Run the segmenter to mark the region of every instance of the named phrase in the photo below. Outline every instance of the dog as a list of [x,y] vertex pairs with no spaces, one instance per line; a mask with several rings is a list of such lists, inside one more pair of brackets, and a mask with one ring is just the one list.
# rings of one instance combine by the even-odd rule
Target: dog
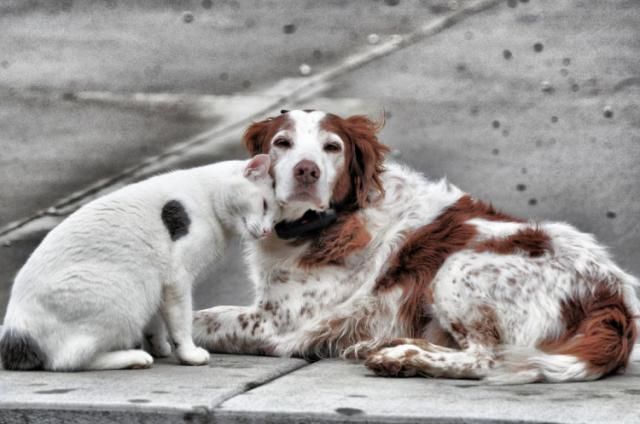
[[385,159],[388,148],[377,139],[378,125],[364,116],[341,117],[316,110],[294,110],[249,125],[242,140],[251,155],[266,153],[271,156],[276,198],[282,208],[283,220],[276,225],[276,235],[248,244],[246,258],[257,296],[252,307],[220,306],[194,312],[194,341],[210,351],[315,358],[342,356],[366,360],[365,365],[380,376],[414,376],[483,379],[494,383],[566,382],[598,379],[626,367],[636,338],[636,319],[638,315],[637,280],[618,267],[594,237],[564,223],[525,221],[500,212],[444,180],[431,181],[412,169]]

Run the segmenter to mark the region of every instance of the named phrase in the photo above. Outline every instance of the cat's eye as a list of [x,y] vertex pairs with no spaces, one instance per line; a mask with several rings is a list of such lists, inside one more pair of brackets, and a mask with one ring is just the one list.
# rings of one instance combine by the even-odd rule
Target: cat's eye
[[268,209],[268,205],[266,199],[263,199],[263,211],[266,213]]
[[324,151],[331,153],[336,153],[341,152],[342,148],[340,144],[336,142],[329,142],[324,145]]
[[291,147],[292,147],[292,145],[291,141],[286,138],[282,137],[278,137],[273,143],[274,146],[281,148],[287,149]]

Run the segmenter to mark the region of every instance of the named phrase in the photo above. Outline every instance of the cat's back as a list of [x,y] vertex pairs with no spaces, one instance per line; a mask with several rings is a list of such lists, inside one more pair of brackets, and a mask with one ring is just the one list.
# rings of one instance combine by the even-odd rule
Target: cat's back
[[169,260],[171,245],[175,235],[170,233],[177,228],[168,228],[167,219],[176,219],[175,213],[189,211],[189,219],[194,220],[199,218],[197,211],[206,216],[208,210],[207,197],[210,191],[224,189],[224,184],[217,183],[238,174],[242,161],[228,161],[191,169],[169,172],[124,187],[90,202],[79,209],[50,231],[16,277],[16,281],[41,279],[43,275],[50,275],[70,267],[77,268],[93,266],[99,268],[103,265],[137,268],[149,267],[162,268]]
[[21,280],[39,280],[46,276],[51,276],[71,268],[83,268],[99,267],[103,264],[108,264],[143,267],[161,259],[168,254],[162,242],[164,236],[160,212],[170,195],[164,178],[154,178],[127,186],[94,200],[83,206],[50,231],[30,257],[16,277],[16,284]]

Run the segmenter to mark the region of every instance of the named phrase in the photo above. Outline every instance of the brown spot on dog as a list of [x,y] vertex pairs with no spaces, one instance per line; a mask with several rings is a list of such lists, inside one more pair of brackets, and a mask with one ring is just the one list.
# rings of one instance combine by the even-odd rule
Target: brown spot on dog
[[208,319],[210,320],[207,320],[207,334],[211,334],[213,332],[217,332],[221,327],[221,323],[216,320],[212,319]]
[[408,359],[420,353],[419,352],[419,351],[415,349],[407,349],[403,355],[405,359]]
[[273,306],[271,302],[267,302],[263,305],[263,309],[266,311],[271,311],[273,310]]
[[551,239],[543,230],[537,227],[533,228],[530,227],[522,229],[511,235],[503,238],[491,238],[480,243],[475,246],[476,252],[491,252],[499,254],[514,254],[523,253],[531,257],[539,257],[547,253],[552,253]]
[[238,320],[243,330],[246,329],[249,323],[249,319],[247,318],[245,314],[239,314],[238,316]]
[[272,284],[284,284],[288,282],[290,277],[290,273],[288,270],[276,268],[272,270],[269,274],[269,283]]
[[562,318],[567,329],[559,339],[543,341],[538,347],[547,353],[571,355],[577,357],[586,363],[590,372],[600,376],[604,376],[627,366],[637,335],[637,331],[634,317],[627,308],[621,294],[611,290],[605,281],[595,281],[596,289],[590,294],[581,298],[577,297],[569,298],[562,302]]
[[251,335],[254,336],[256,331],[260,326],[260,321],[256,321],[253,326],[251,331]]
[[478,218],[495,221],[522,222],[512,217],[498,212],[490,205],[473,199],[466,194],[447,209],[431,223],[412,232],[406,239],[403,245],[390,260],[390,265],[387,271],[376,283],[376,290],[386,290],[400,285],[403,289],[405,302],[400,306],[399,317],[410,325],[412,338],[418,336],[430,319],[422,313],[424,303],[432,303],[432,296],[430,286],[431,281],[446,259],[451,255],[467,247],[477,234],[475,226],[467,223],[469,219]]
[[468,331],[466,337],[484,346],[494,346],[500,343],[501,336],[500,334],[499,323],[494,309],[487,305],[479,305],[477,308],[482,318],[473,322],[468,327]]
[[207,330],[218,331],[222,325],[214,316],[208,314],[204,316],[205,325],[207,326]]
[[359,215],[355,213],[341,215],[335,223],[321,232],[319,236],[313,239],[307,251],[300,260],[300,266],[307,268],[330,265],[343,265],[345,258],[356,251],[360,250],[366,246],[371,239],[371,237]]
[[459,347],[455,341],[448,332],[444,330],[436,320],[432,320],[426,325],[424,333],[424,337],[429,343],[445,347],[453,348],[457,349]]
[[467,333],[466,329],[462,323],[458,321],[456,321],[451,323],[451,329],[463,337],[466,337]]

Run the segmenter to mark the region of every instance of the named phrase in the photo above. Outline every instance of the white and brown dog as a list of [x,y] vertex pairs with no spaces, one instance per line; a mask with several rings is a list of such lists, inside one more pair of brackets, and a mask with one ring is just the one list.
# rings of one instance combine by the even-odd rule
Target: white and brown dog
[[460,378],[486,378],[503,383],[554,382],[596,379],[626,367],[636,336],[636,319],[640,310],[635,291],[639,281],[619,268],[593,237],[563,223],[531,223],[502,214],[443,180],[434,183],[407,167],[383,161],[387,148],[376,139],[377,126],[363,115],[344,118],[318,111],[291,111],[249,126],[243,141],[251,154],[270,153],[277,197],[285,218],[276,228],[278,235],[249,243],[247,260],[256,290],[256,301],[251,307],[221,306],[194,313],[194,340],[214,352],[259,353],[282,356],[367,358],[366,365],[380,375],[393,376],[419,375]]

